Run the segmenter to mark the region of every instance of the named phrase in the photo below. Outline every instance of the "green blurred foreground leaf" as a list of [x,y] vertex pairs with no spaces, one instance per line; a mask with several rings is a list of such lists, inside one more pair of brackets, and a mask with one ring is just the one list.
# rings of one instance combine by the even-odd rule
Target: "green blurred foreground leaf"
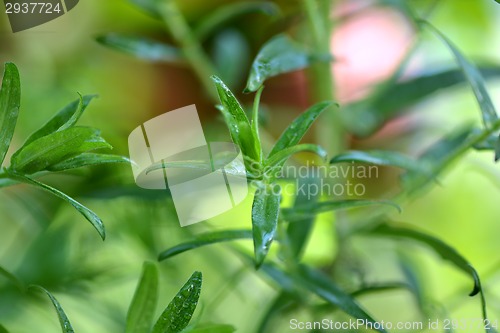
[[60,304],[54,296],[47,290],[40,286],[34,285],[28,287],[33,290],[36,290],[44,292],[50,299],[57,313],[62,331],[64,333],[74,333],[74,331],[69,320]]
[[99,234],[103,240],[106,238],[105,229],[101,219],[92,211],[75,200],[62,192],[46,184],[37,181],[27,176],[19,174],[12,172],[7,172],[10,178],[19,182],[28,184],[34,186],[50,193],[69,203],[78,211],[92,224]]
[[178,245],[166,250],[159,254],[158,260],[161,261],[169,258],[181,253],[204,246],[217,243],[237,240],[244,239],[252,239],[253,235],[251,230],[227,230],[225,231],[218,231],[205,233],[197,236],[192,240]]
[[0,265],[0,276],[2,276],[5,278],[14,285],[21,291],[25,291],[26,288],[25,287],[24,283],[20,280],[14,275],[2,267]]
[[0,324],[0,333],[9,333],[9,332],[4,326]]
[[233,326],[229,325],[219,324],[203,324],[192,328],[187,328],[181,332],[184,333],[232,333],[236,331],[236,330]]
[[189,323],[197,306],[200,295],[202,283],[202,276],[201,272],[194,272],[190,278],[180,290],[161,315],[153,328],[152,333],[180,333]]
[[273,184],[268,185],[264,185],[256,191],[252,207],[252,226],[254,245],[255,260],[256,268],[260,266],[264,260],[276,235],[280,208],[281,192],[279,185]]
[[4,160],[12,139],[17,121],[20,104],[20,97],[21,93],[19,72],[15,64],[6,62],[0,91],[0,167]]
[[408,227],[395,226],[387,224],[381,224],[370,231],[372,234],[389,237],[408,239],[420,242],[430,247],[445,260],[449,261],[472,278],[474,282],[474,287],[470,294],[471,297],[482,291],[481,290],[481,285],[478,273],[467,260],[454,249],[439,239]]
[[153,62],[163,62],[176,63],[183,62],[183,56],[179,49],[173,46],[147,38],[114,33],[110,33],[97,37],[96,39],[100,44],[133,56],[137,58]]
[[[298,282],[313,293],[317,295],[333,305],[338,307],[351,316],[357,319],[362,319],[367,323],[375,324],[377,321],[372,318],[356,301],[352,296],[342,290],[327,276],[322,273],[307,266],[301,264],[299,271],[299,275]],[[382,333],[387,333],[383,328],[375,330]]]
[[158,271],[155,263],[145,262],[143,266],[142,276],[139,282],[132,301],[128,311],[126,323],[126,333],[150,333],[152,326],[157,304],[158,294]]
[[[488,320],[486,305],[486,302],[479,275],[475,268],[461,255],[456,250],[439,239],[409,227],[404,227],[383,223],[368,231],[376,235],[396,238],[400,238],[413,240],[428,246],[434,250],[443,259],[451,262],[456,267],[464,272],[472,278],[474,285],[472,290],[468,296],[474,296],[480,293],[482,311],[484,321]],[[496,331],[492,328],[486,326],[486,332],[489,333]]]

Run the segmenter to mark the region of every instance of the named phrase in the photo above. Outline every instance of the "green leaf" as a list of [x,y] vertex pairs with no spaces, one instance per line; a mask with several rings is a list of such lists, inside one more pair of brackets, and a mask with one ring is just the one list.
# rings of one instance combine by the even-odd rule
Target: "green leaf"
[[48,291],[42,287],[37,285],[33,285],[29,287],[29,289],[41,291],[45,293],[50,299],[57,313],[62,331],[64,333],[74,333],[74,331],[71,324],[62,307],[55,297]]
[[28,184],[36,187],[46,191],[67,202],[73,206],[77,210],[92,224],[99,234],[104,241],[105,238],[105,229],[103,224],[101,220],[95,213],[72,198],[68,196],[62,192],[46,184],[37,181],[29,177],[22,175],[9,171],[8,174],[10,178],[19,182]]
[[21,93],[19,73],[17,67],[12,63],[6,63],[0,90],[0,167],[3,162],[10,145],[14,132],[17,121],[20,105],[20,95]]
[[67,105],[61,110],[51,119],[43,126],[32,134],[18,151],[25,147],[36,140],[43,137],[48,135],[74,126],[79,119],[90,103],[97,95],[85,95]]
[[261,156],[258,144],[258,139],[254,137],[250,123],[242,107],[228,87],[216,76],[211,76],[212,79],[215,83],[222,106],[222,112],[229,129],[232,138],[235,144],[239,146],[242,151],[243,155],[248,157],[255,161],[261,161]]
[[276,142],[268,156],[271,157],[284,149],[298,144],[303,137],[320,114],[333,104],[333,102],[321,102],[312,106],[305,111],[296,118],[281,135],[277,142]]
[[155,18],[160,18],[160,14],[158,12],[156,1],[157,0],[128,0],[132,3],[141,9],[146,13],[150,15]]
[[282,34],[274,37],[265,43],[257,55],[252,65],[245,90],[247,92],[254,92],[263,84],[265,80],[271,77],[305,68],[309,66],[310,64],[319,60],[326,61],[331,61],[331,55],[318,55],[308,50],[303,46],[295,42],[288,36]]
[[293,155],[302,152],[311,152],[316,154],[324,160],[326,161],[327,157],[327,153],[321,146],[314,144],[300,144],[298,145],[292,146],[284,149],[278,152],[269,158],[265,161],[265,165],[269,167],[280,166]]
[[264,185],[256,191],[252,207],[252,226],[254,245],[254,250],[256,267],[260,267],[264,260],[276,235],[280,205],[281,195],[281,189],[279,185],[273,184]]
[[[314,216],[306,217],[296,223],[290,223],[287,228],[287,234],[290,246],[290,250],[295,258],[300,258],[301,255],[306,245],[315,220]],[[320,191],[307,193],[306,191],[298,191],[293,206],[293,208],[317,203],[321,196]],[[320,178],[309,175],[307,178],[299,178],[297,181],[297,185],[299,189],[303,186],[308,189],[311,184],[320,188]]]
[[482,117],[485,128],[491,128],[498,118],[498,116],[489,94],[485,86],[484,78],[482,76],[479,70],[470,62],[465,58],[457,47],[443,34],[437,29],[429,23],[423,20],[422,23],[430,28],[445,44],[451,51],[455,57],[463,72],[473,91],[481,110]]
[[167,259],[181,253],[204,246],[217,243],[237,240],[244,239],[252,239],[252,232],[249,230],[227,230],[223,231],[210,232],[206,233],[196,236],[194,240],[184,243],[178,245],[166,250],[159,254],[158,259],[160,261]]
[[25,287],[24,283],[20,280],[14,275],[2,267],[0,265],[0,276],[3,276],[19,289],[21,291],[25,291],[26,288]]
[[[342,290],[328,277],[322,273],[307,266],[301,265],[299,271],[299,280],[307,289],[332,304],[343,310],[344,312],[357,319],[361,319],[375,324],[376,322],[356,301],[352,296]],[[385,329],[378,329],[377,332],[386,333]]]
[[291,222],[298,221],[306,218],[310,218],[320,213],[336,210],[377,205],[386,205],[391,206],[401,212],[401,208],[396,204],[390,201],[382,200],[351,199],[353,200],[345,200],[329,201],[315,202],[291,208],[286,208],[282,209],[283,218]]
[[230,21],[234,21],[239,17],[245,15],[258,12],[271,16],[277,15],[280,11],[278,6],[271,2],[249,1],[242,2],[230,3],[226,5],[214,8],[214,10],[206,14],[194,29],[194,33],[199,40],[203,40],[212,35],[213,34]]
[[153,328],[152,333],[179,333],[189,324],[197,305],[200,296],[202,281],[202,272],[194,272],[190,278],[173,299],[161,315]]
[[253,107],[252,112],[252,118],[251,127],[252,131],[255,141],[256,148],[259,152],[260,156],[262,156],[262,145],[260,137],[259,128],[259,115],[260,101],[263,90],[263,85],[257,92],[255,95]]
[[4,326],[0,324],[0,333],[9,333],[9,332]]
[[[351,132],[361,137],[371,135],[387,121],[411,110],[410,106],[414,105],[431,96],[447,88],[455,86],[464,82],[464,76],[462,71],[458,69],[453,69],[444,71],[428,73],[424,73],[420,76],[402,81],[395,79],[384,84],[381,89],[376,89],[373,95],[361,101],[346,105],[341,114],[344,122]],[[479,69],[483,77],[488,79],[492,79],[500,77],[500,68],[497,66],[481,66]]]
[[356,297],[357,297],[369,294],[396,290],[403,289],[409,289],[409,285],[405,283],[399,282],[386,282],[388,283],[383,283],[364,286],[363,288],[353,291],[355,292],[350,293],[351,296]]
[[197,325],[196,327],[189,329],[183,330],[182,333],[232,333],[236,331],[236,330],[233,326],[229,325],[219,324],[200,324],[202,325]]
[[167,44],[144,37],[131,36],[117,33],[110,33],[96,38],[96,39],[100,44],[133,56],[137,58],[153,62],[164,62],[175,63],[182,62],[183,60],[182,54],[179,49],[171,45]]
[[136,290],[131,304],[128,311],[126,325],[126,333],[150,333],[156,309],[158,294],[158,271],[156,265],[150,262],[144,262],[143,267],[142,276]]
[[474,286],[470,296],[474,296],[481,291],[481,285],[478,273],[467,260],[454,249],[439,239],[409,227],[396,226],[387,224],[381,224],[371,230],[371,233],[377,235],[414,240],[424,244],[430,247],[445,260],[449,261],[472,278],[474,283]]
[[12,158],[11,163],[11,169],[17,172],[21,172],[27,174],[31,174],[45,169],[66,159],[87,151],[112,147],[99,137],[100,131],[96,129],[85,127],[70,127],[70,128],[47,135],[37,139],[15,153]]
[[417,172],[428,173],[431,171],[426,166],[424,161],[417,161],[405,155],[392,151],[385,151],[374,150],[370,151],[347,151],[336,156],[330,160],[330,164],[346,162],[356,162],[387,166],[393,166],[407,170],[411,170]]
[[428,166],[432,174],[424,174],[420,172],[411,171],[404,175],[402,179],[404,188],[410,193],[423,190],[433,180],[455,159],[458,152],[468,146],[468,139],[473,131],[470,127],[464,127],[453,132],[443,137],[424,151],[418,159]]
[[123,156],[103,154],[89,153],[84,153],[77,156],[67,159],[63,161],[50,166],[47,170],[55,172],[61,171],[94,165],[110,164],[119,163],[132,163],[128,158]]
[[285,310],[290,307],[297,304],[290,295],[284,292],[277,295],[268,307],[262,319],[261,319],[257,333],[262,333],[271,332],[270,327],[273,319],[279,315],[282,315]]

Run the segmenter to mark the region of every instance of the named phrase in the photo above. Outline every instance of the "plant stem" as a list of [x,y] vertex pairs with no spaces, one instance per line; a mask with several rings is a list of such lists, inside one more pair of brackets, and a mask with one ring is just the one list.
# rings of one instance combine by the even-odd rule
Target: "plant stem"
[[[331,23],[329,18],[332,0],[304,0],[303,5],[307,15],[307,19],[309,27],[313,36],[313,43],[312,47],[320,54],[330,54]],[[317,142],[326,149],[331,157],[345,150],[346,138],[340,117],[340,111],[338,106],[332,106],[332,110],[326,112],[327,121],[319,123],[317,134]],[[317,62],[311,66],[309,73],[310,79],[310,94],[313,101],[318,102],[328,100],[335,100],[335,87],[330,62]]]
[[167,0],[158,5],[158,8],[166,28],[181,48],[184,56],[188,61],[204,87],[206,91],[213,100],[217,102],[218,100],[218,96],[211,80],[210,76],[218,74],[215,67],[202,48],[200,43],[196,38],[186,20],[176,4],[174,0]]

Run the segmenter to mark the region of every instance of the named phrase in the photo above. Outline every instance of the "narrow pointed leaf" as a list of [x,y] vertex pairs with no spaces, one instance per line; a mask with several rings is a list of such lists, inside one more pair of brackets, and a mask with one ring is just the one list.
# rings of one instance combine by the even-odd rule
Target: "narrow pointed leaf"
[[262,13],[271,16],[277,15],[280,11],[278,6],[271,2],[249,1],[242,2],[237,2],[228,4],[220,7],[216,7],[213,11],[208,13],[199,23],[194,30],[195,34],[200,41],[205,39],[217,31],[229,21],[233,21],[241,16],[253,13]]
[[289,37],[285,35],[277,35],[267,42],[263,46],[256,57],[252,65],[245,90],[247,92],[254,92],[263,84],[266,79],[282,74],[294,71],[308,67],[310,64],[319,60],[326,61],[331,61],[332,57],[328,54],[324,55],[318,55],[308,50],[303,46],[295,42]]
[[[449,88],[462,84],[466,81],[462,70],[458,69],[452,69],[438,72],[424,72],[419,76],[402,81],[396,80],[393,82],[385,83],[386,87],[375,91],[369,98],[345,106],[341,115],[350,131],[359,136],[367,136],[372,134],[386,122],[411,110],[411,106],[420,102],[429,97],[444,91]],[[494,79],[500,77],[500,66],[480,66],[479,70],[485,79]]]
[[390,201],[382,200],[351,199],[349,200],[325,201],[307,204],[291,208],[282,209],[282,213],[285,219],[291,222],[298,221],[307,218],[313,217],[316,215],[324,212],[351,208],[378,205],[387,205],[393,207],[401,213],[401,208],[396,204]]
[[470,296],[474,296],[481,291],[481,285],[478,273],[477,272],[468,261],[453,248],[439,239],[409,227],[395,226],[387,224],[381,224],[373,229],[371,232],[376,235],[413,240],[426,245],[430,247],[445,260],[449,261],[472,278],[474,283],[474,286]]
[[332,102],[321,102],[314,105],[308,109],[296,118],[281,135],[269,154],[269,157],[271,157],[284,149],[298,144],[303,137],[320,114],[333,104]]
[[31,174],[45,169],[68,158],[90,150],[106,148],[111,147],[103,139],[99,137],[99,131],[93,128],[81,127],[71,127],[71,128],[53,133],[37,139],[15,153],[12,158],[11,163],[11,169],[21,173]]
[[140,59],[155,62],[161,62],[178,63],[183,61],[182,55],[179,49],[171,45],[167,44],[147,38],[114,33],[110,33],[96,38],[96,39],[100,44],[133,56]]
[[260,161],[261,159],[260,151],[258,145],[257,140],[254,136],[251,126],[246,114],[234,95],[224,83],[222,80],[215,76],[211,76],[217,88],[217,90],[222,106],[221,110],[228,126],[232,138],[235,144],[239,146],[242,151],[243,155],[248,157],[255,161]]
[[346,162],[355,162],[364,163],[387,166],[393,166],[407,170],[411,170],[417,172],[428,173],[431,171],[426,166],[424,161],[420,162],[413,159],[408,156],[392,151],[382,151],[375,150],[371,151],[347,151],[336,156],[330,160],[330,164]]
[[0,167],[4,160],[12,139],[17,121],[20,105],[20,95],[21,93],[19,73],[17,67],[12,63],[6,63],[0,90]]
[[210,232],[206,233],[196,236],[194,240],[184,243],[178,245],[168,249],[159,254],[158,259],[160,261],[167,259],[181,253],[204,246],[218,243],[238,240],[245,239],[252,239],[252,230],[226,230],[222,231]]
[[271,157],[265,161],[265,165],[270,167],[282,165],[284,163],[293,155],[302,152],[311,152],[316,154],[324,160],[326,161],[327,157],[327,153],[321,146],[314,144],[301,144],[293,146],[284,149],[278,152]]
[[[313,215],[309,217],[306,217],[296,223],[290,223],[287,228],[287,234],[292,254],[295,258],[299,258],[306,247],[309,236],[312,230],[315,218]],[[297,191],[297,193],[293,207],[298,207],[317,203],[321,196],[320,191],[313,192],[301,191]],[[317,186],[319,189],[321,185],[319,177],[310,176],[306,178],[299,178],[297,185],[299,189],[303,186],[308,189],[311,186]]]
[[55,297],[47,290],[41,286],[33,285],[29,288],[31,289],[41,291],[45,293],[50,299],[57,313],[62,331],[64,333],[74,333],[74,331],[70,322],[62,307]]
[[142,275],[136,290],[131,304],[128,311],[126,323],[126,333],[149,333],[152,327],[158,298],[158,271],[156,265],[150,262],[145,262],[143,266]]
[[153,328],[152,333],[180,333],[189,323],[197,306],[200,295],[202,283],[202,276],[201,272],[195,272],[177,294],[161,315]]
[[9,172],[9,177],[14,180],[19,182],[28,184],[36,187],[46,191],[65,201],[69,203],[89,221],[97,231],[103,240],[105,239],[105,229],[103,224],[101,220],[95,213],[72,198],[60,191],[48,185],[26,176],[11,172]]
[[81,98],[72,102],[66,106],[61,110],[51,119],[44,125],[39,129],[32,134],[30,136],[23,145],[21,149],[25,147],[32,142],[40,138],[64,129],[74,126],[86,109],[90,103],[97,95],[86,95],[84,96],[80,96]]
[[[344,312],[357,319],[361,319],[375,324],[376,322],[356,301],[353,297],[341,289],[328,277],[318,271],[306,266],[300,266],[299,274],[299,278],[303,285],[312,292],[332,304],[343,310]],[[381,328],[375,331],[383,333],[388,332]]]
[[252,226],[254,245],[254,250],[256,267],[259,267],[263,262],[276,235],[281,197],[281,190],[279,186],[275,184],[269,184],[271,185],[264,186],[256,191],[252,207]]
[[489,94],[485,86],[484,79],[478,69],[462,55],[461,51],[443,34],[437,29],[429,23],[425,21],[422,23],[429,27],[430,27],[433,32],[442,40],[451,51],[456,59],[462,70],[473,91],[481,110],[481,114],[485,128],[491,128],[493,124],[498,118],[498,116]]
[[48,169],[50,171],[61,171],[94,165],[110,164],[121,163],[132,163],[128,158],[123,156],[103,154],[89,153],[84,153],[77,156],[67,159],[63,161],[50,166]]

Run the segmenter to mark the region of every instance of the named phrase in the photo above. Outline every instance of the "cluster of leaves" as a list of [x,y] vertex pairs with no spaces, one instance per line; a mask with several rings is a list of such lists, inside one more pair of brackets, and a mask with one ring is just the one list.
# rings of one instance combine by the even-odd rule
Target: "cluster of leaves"
[[[69,203],[89,221],[98,232],[102,239],[105,239],[105,229],[102,221],[95,213],[74,199],[59,190],[37,180],[36,178],[50,173],[66,171],[87,166],[111,163],[129,163],[128,159],[122,156],[94,153],[93,151],[103,149],[112,149],[111,145],[102,138],[99,130],[95,128],[78,126],[76,124],[91,101],[96,96],[92,95],[80,96],[79,99],[69,104],[60,111],[42,127],[30,135],[24,143],[11,157],[11,163],[9,167],[0,167],[0,187],[23,183],[31,185],[48,192]],[[19,73],[17,67],[12,63],[6,63],[0,94],[0,165],[3,163],[12,140],[19,112],[21,97],[21,89]]]
[[[235,329],[229,325],[207,323],[203,324],[194,323],[189,325],[197,306],[200,296],[202,285],[202,272],[194,272],[154,323],[158,297],[158,271],[156,265],[146,261],[143,266],[143,271],[127,314],[125,330],[126,333],[233,333]],[[37,285],[31,285],[27,287],[13,275],[0,267],[0,273],[17,286],[22,292],[35,291],[41,291],[49,297],[57,313],[61,328],[63,333],[73,333],[74,329],[69,319],[58,300],[46,289]],[[0,325],[0,332],[8,332],[4,327]]]
[[[368,292],[377,292],[392,289],[393,283],[382,286],[363,286],[358,290],[348,292],[337,286],[330,278],[320,271],[300,263],[300,258],[316,215],[326,211],[377,204],[387,204],[400,208],[393,202],[366,200],[344,200],[320,201],[316,198],[303,198],[298,193],[293,208],[281,208],[281,196],[276,176],[289,158],[296,153],[308,150],[327,160],[325,149],[313,144],[300,144],[301,139],[321,113],[328,109],[333,103],[328,101],[317,103],[300,115],[283,133],[268,154],[263,153],[258,124],[259,102],[265,80],[277,75],[305,68],[317,62],[332,58],[312,52],[282,34],[272,38],[261,48],[252,65],[245,92],[257,92],[251,121],[247,116],[242,107],[226,84],[218,76],[212,76],[221,104],[219,108],[229,129],[233,142],[239,146],[245,158],[248,176],[257,186],[252,209],[252,230],[227,230],[201,234],[191,241],[177,245],[161,253],[158,259],[163,260],[192,249],[211,244],[242,239],[252,239],[254,244],[254,264],[266,275],[276,282],[283,291],[273,304],[261,325],[260,332],[265,332],[271,318],[279,312],[278,308],[291,303],[300,306],[304,298],[303,292],[315,294],[333,306],[356,318],[375,321],[357,302],[354,297]],[[329,160],[331,164],[347,162],[363,163],[400,168],[404,170],[402,192],[393,199],[400,204],[415,192],[431,184],[451,163],[471,149],[490,150],[495,153],[495,161],[499,158],[499,138],[500,123],[484,83],[484,78],[497,77],[500,73],[496,66],[478,68],[465,58],[454,44],[427,22],[413,18],[419,29],[428,28],[436,33],[456,58],[459,68],[431,74],[424,73],[420,76],[404,81],[398,80],[407,61],[401,64],[398,70],[366,99],[345,106],[342,119],[345,128],[354,135],[365,136],[372,134],[388,121],[398,116],[410,106],[424,99],[439,90],[464,82],[469,82],[478,102],[483,120],[483,128],[467,128],[446,136],[427,149],[421,156],[415,158],[391,151],[347,151],[338,153]],[[368,220],[364,226],[353,231],[352,235],[364,235],[408,240],[429,247],[437,254],[471,277],[474,286],[469,296],[480,294],[484,319],[486,316],[486,305],[479,275],[470,263],[454,249],[438,238],[403,223],[391,222],[384,213]],[[280,264],[265,261],[272,242],[278,238],[285,261]],[[128,44],[127,52],[137,56],[139,50],[146,51],[140,55],[147,58],[148,51],[135,45]],[[286,232],[278,236],[279,223],[286,226]],[[109,39],[101,38],[102,43],[116,47]],[[411,289],[410,282],[395,285]]]
[[[177,45],[170,45],[144,38],[118,34],[108,34],[97,38],[100,43],[149,61],[184,62],[191,66],[208,91],[220,100],[219,108],[228,127],[232,139],[244,155],[248,176],[257,186],[252,209],[252,228],[247,230],[227,230],[206,233],[166,250],[159,255],[159,260],[165,260],[187,251],[211,244],[251,238],[255,247],[253,259],[243,251],[237,251],[245,263],[252,264],[277,285],[280,292],[261,322],[258,332],[268,332],[273,318],[286,309],[308,306],[311,294],[325,301],[321,305],[329,309],[340,309],[352,317],[375,323],[376,319],[355,300],[358,295],[405,287],[419,297],[411,271],[404,282],[357,286],[356,290],[344,290],[325,272],[302,263],[301,258],[317,214],[327,211],[370,205],[386,205],[398,208],[408,198],[432,184],[452,163],[472,149],[492,151],[497,161],[500,156],[500,122],[484,82],[485,78],[497,77],[500,73],[497,66],[476,66],[466,59],[455,45],[428,23],[413,16],[408,18],[417,25],[420,34],[425,28],[435,32],[457,60],[459,68],[435,73],[423,73],[409,80],[401,81],[400,77],[411,53],[394,74],[367,98],[344,106],[340,119],[345,130],[362,138],[375,132],[388,121],[402,115],[411,106],[439,90],[465,82],[469,83],[478,102],[483,122],[482,128],[467,127],[451,133],[435,143],[416,158],[389,151],[342,151],[329,158],[324,148],[314,144],[300,144],[301,140],[316,119],[324,112],[337,106],[331,101],[319,101],[292,122],[269,151],[265,153],[259,130],[259,110],[263,84],[268,78],[330,61],[333,57],[313,51],[284,34],[278,34],[264,44],[252,64],[244,92],[256,92],[251,120],[247,115],[233,93],[219,76],[220,70],[206,54],[201,45],[207,37],[215,34],[230,19],[255,11],[273,14],[278,13],[277,6],[268,2],[237,2],[216,10],[194,28],[189,26],[173,1],[132,0],[155,18],[162,19]],[[390,201],[336,199],[327,201],[317,196],[297,194],[293,207],[283,208],[277,176],[292,155],[304,151],[313,152],[331,164],[349,162],[396,167],[404,170],[402,191]],[[88,147],[104,148],[96,132],[77,130],[75,124],[86,106],[83,97],[45,126],[46,130],[31,137],[13,157],[11,167],[2,170],[2,177],[9,181],[23,182],[38,186],[66,199],[97,227],[102,225],[95,214],[58,191],[33,179],[33,175],[89,164]],[[195,283],[201,284],[201,277],[195,273],[153,327],[153,318],[157,295],[157,274],[154,264],[145,264],[143,274],[127,318],[127,331],[135,332],[164,332],[233,332],[231,327],[216,325],[209,329],[188,326],[199,296]],[[478,272],[460,253],[440,239],[401,222],[393,222],[384,211],[369,218],[362,224],[343,237],[365,236],[404,240],[425,246],[469,276],[474,284],[470,296],[481,296],[483,316],[487,318],[487,307]],[[19,105],[16,101],[16,71],[9,69],[5,75],[0,97],[1,153],[2,160],[10,143]],[[274,240],[278,241],[282,260],[266,260]],[[381,1],[383,3],[393,3],[406,15],[414,15],[402,1]],[[59,313],[63,330],[69,323],[55,299],[51,298]],[[81,148],[69,151],[54,143],[62,141]],[[53,146],[52,150],[41,157],[35,152],[46,146]],[[305,7],[310,14],[315,1],[304,0]],[[70,129],[79,133],[76,137],[59,134]],[[51,134],[34,149],[23,151]],[[223,75],[224,81],[234,82],[234,77]],[[316,179],[304,179],[300,181],[312,182]]]
[[[325,211],[376,204],[396,205],[391,202],[363,200],[344,200],[320,201],[316,198],[302,198],[299,193],[292,208],[281,208],[281,196],[276,176],[288,158],[297,152],[310,151],[327,160],[326,151],[316,144],[298,144],[317,117],[330,106],[333,102],[320,102],[304,112],[285,130],[268,154],[263,153],[258,124],[259,102],[265,80],[276,75],[305,68],[319,61],[330,61],[332,57],[314,52],[295,42],[288,35],[281,34],[272,38],[262,46],[252,65],[244,92],[257,92],[251,122],[231,91],[218,76],[212,76],[221,103],[220,108],[233,140],[240,148],[245,158],[248,176],[257,186],[252,209],[252,230],[226,230],[199,235],[193,240],[169,249],[160,254],[159,259],[163,260],[191,249],[210,244],[239,239],[254,239],[254,261],[257,267],[272,278],[289,294],[296,295],[295,302],[300,303],[303,297],[297,294],[296,289],[307,289],[356,318],[373,319],[356,302],[354,297],[337,286],[322,273],[300,263],[300,256],[306,243],[315,215]],[[388,121],[398,116],[412,105],[440,90],[464,82],[469,82],[480,106],[484,127],[480,129],[467,128],[450,134],[429,148],[416,159],[399,153],[387,151],[343,151],[330,159],[330,164],[347,162],[364,163],[401,168],[407,172],[402,177],[404,190],[393,200],[402,202],[410,195],[433,182],[447,166],[470,149],[493,150],[498,160],[500,147],[498,136],[500,125],[496,112],[484,84],[484,78],[495,77],[500,74],[496,66],[475,68],[447,38],[429,24],[418,20],[406,3],[394,2],[395,6],[405,14],[418,28],[427,27],[436,32],[457,59],[460,69],[422,75],[405,81],[399,80],[410,54],[394,74],[366,99],[344,106],[341,119],[345,128],[354,135],[367,136],[373,133]],[[373,236],[408,239],[425,245],[466,273],[475,281],[471,296],[481,293],[483,314],[486,319],[486,306],[478,273],[458,252],[437,238],[400,223],[389,222],[384,213],[369,220],[366,225],[353,233]],[[181,52],[187,44],[179,43],[180,49],[141,38],[130,38],[114,34],[102,36],[97,40],[106,45],[144,59],[171,62],[173,58],[183,57],[198,73],[203,83],[206,79],[186,53]],[[198,34],[200,26],[218,27],[226,19],[270,3],[239,3],[220,8],[205,20],[212,24],[202,22],[190,32],[190,27],[184,24],[184,35],[190,35],[189,43],[198,45],[208,33]],[[286,232],[279,238],[285,257],[297,263],[291,267],[279,267],[264,261],[272,242],[276,239],[279,222],[287,226]],[[163,10],[148,1],[132,1],[154,16],[162,18],[171,34],[178,38],[178,29],[167,22],[170,15],[179,12]],[[305,1],[306,10],[312,8],[312,1]],[[374,292],[385,288],[366,288]],[[276,301],[286,303],[282,298],[291,298],[282,296]],[[260,332],[264,332],[266,324],[262,324]],[[158,57],[158,50],[163,50],[162,57]],[[352,293],[357,295],[365,291],[359,290]]]

